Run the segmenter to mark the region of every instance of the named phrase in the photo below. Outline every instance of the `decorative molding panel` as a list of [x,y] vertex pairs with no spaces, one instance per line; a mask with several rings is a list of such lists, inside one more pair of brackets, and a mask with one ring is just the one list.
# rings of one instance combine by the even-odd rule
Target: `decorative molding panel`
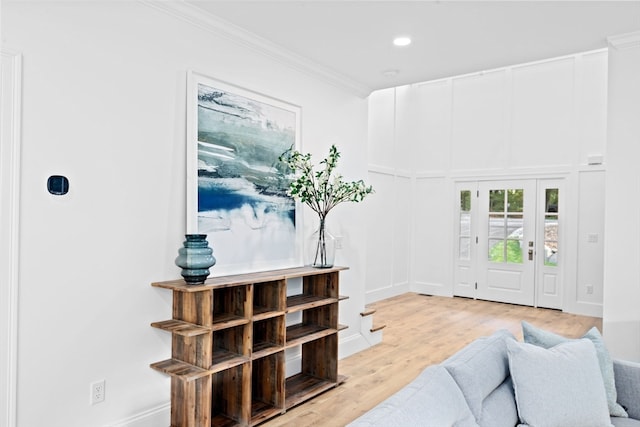
[[0,122],[0,195],[4,203],[0,211],[0,278],[3,285],[0,291],[0,314],[3,318],[0,323],[2,340],[0,347],[0,425],[11,427],[17,426],[17,365],[19,258],[19,228],[21,113],[22,56],[18,53],[4,49],[0,52],[2,57],[0,76],[2,99]]
[[362,98],[366,98],[372,91],[372,89],[348,77],[282,47],[242,28],[215,16],[197,7],[181,1],[161,2],[150,0],[138,0],[143,4],[169,14],[190,24],[239,45],[257,52],[274,60],[334,86],[352,93]]
[[623,50],[632,48],[636,48],[640,47],[640,30],[635,32],[629,33],[608,37],[607,39],[609,46],[615,48],[619,50]]

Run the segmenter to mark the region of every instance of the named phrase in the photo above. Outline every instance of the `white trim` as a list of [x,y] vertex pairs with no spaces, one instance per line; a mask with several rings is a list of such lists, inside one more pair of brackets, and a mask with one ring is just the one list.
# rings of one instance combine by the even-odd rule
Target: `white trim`
[[567,312],[573,314],[585,316],[603,318],[603,305],[598,303],[594,303],[586,302],[578,300],[569,307],[563,307],[563,312]]
[[365,304],[370,304],[381,300],[386,299],[406,293],[411,291],[408,281],[399,283],[393,284],[365,292]]
[[411,287],[411,291],[417,293],[431,296],[452,297],[454,296],[452,286],[441,283],[432,283],[420,281],[415,281]]
[[6,298],[0,299],[0,315],[5,317],[7,330],[2,332],[2,336],[6,336],[6,342],[0,342],[0,350],[6,352],[1,359],[7,361],[0,366],[7,384],[1,384],[0,395],[0,426],[15,427],[17,422],[17,381],[18,307],[19,263],[19,215],[20,193],[20,166],[22,59],[21,54],[3,49],[1,53],[2,59],[2,69],[11,72],[6,81],[10,95],[9,110],[1,113],[0,121],[4,130],[9,129],[7,140],[3,140],[4,132],[0,133],[0,149],[9,160],[1,160],[3,168],[7,167],[7,173],[3,175],[7,181],[0,180],[0,191],[3,201],[8,202],[7,214],[8,218],[3,218],[1,227],[9,227],[0,234],[8,236],[8,240],[2,242],[2,254],[8,254],[8,258],[1,261],[2,267],[0,272]]
[[609,46],[614,48],[618,50],[621,50],[633,48],[640,47],[640,30],[635,32],[627,33],[608,37],[607,40]]
[[368,164],[368,172],[370,173],[374,173],[383,175],[394,176],[396,175],[396,171],[395,168],[385,166],[381,166],[372,164]]
[[[462,78],[466,78],[481,75],[479,76],[495,72],[504,71],[510,69],[515,69],[562,60],[574,58],[579,55],[589,55],[608,51],[605,48],[592,50],[550,58],[534,61],[500,67],[452,76],[420,82],[413,83],[413,85],[418,87],[426,85],[451,81]],[[621,38],[624,36],[631,36],[640,37],[640,32],[635,33],[631,33],[620,36],[616,36],[607,38],[608,42],[612,45],[612,38],[615,43],[617,37]]]
[[147,427],[168,426],[171,421],[171,406],[170,401],[159,406],[150,409],[108,425],[104,427]]
[[440,179],[447,178],[449,174],[445,171],[419,171],[415,173],[415,177],[417,180],[428,179]]
[[568,166],[557,167],[553,166],[547,167],[543,165],[538,167],[514,168],[502,171],[490,170],[471,170],[465,171],[461,170],[452,172],[450,176],[454,182],[461,181],[482,181],[493,180],[516,179],[543,179],[564,177],[570,175],[572,171]]
[[397,169],[392,167],[382,166],[371,164],[369,164],[368,169],[369,173],[374,173],[396,177],[409,179],[413,178],[413,172],[409,170],[405,169]]
[[339,88],[344,89],[364,99],[372,92],[371,88],[305,57],[288,50],[255,34],[213,15],[199,7],[180,1],[167,1],[139,0],[143,4],[164,12],[204,30],[242,46],[258,52],[270,58]]
[[352,355],[369,348],[373,345],[366,337],[361,333],[356,333],[343,338],[339,338],[338,353],[338,359],[341,360]]

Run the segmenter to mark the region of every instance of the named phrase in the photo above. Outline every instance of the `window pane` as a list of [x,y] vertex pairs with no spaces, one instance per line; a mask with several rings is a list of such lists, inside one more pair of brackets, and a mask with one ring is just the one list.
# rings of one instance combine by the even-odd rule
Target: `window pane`
[[523,239],[523,226],[524,224],[523,215],[519,214],[514,215],[512,214],[507,216],[507,234],[508,238],[515,239]]
[[470,212],[471,210],[471,191],[467,190],[465,190],[460,192],[460,210],[463,212]]
[[547,188],[546,191],[545,212],[552,213],[558,213],[558,198],[559,194],[557,188]]
[[502,214],[489,214],[489,238],[496,238],[503,239],[507,236],[506,232],[505,221],[505,216]]
[[523,249],[522,240],[507,240],[507,246],[506,255],[508,263],[517,263],[521,264],[523,261]]
[[471,230],[471,215],[468,213],[461,213],[460,216],[460,226],[459,235],[462,236],[466,236],[466,237],[470,236]]
[[544,254],[544,263],[548,266],[557,266],[558,244],[558,215],[545,215],[545,231]]
[[504,212],[505,208],[504,209],[505,195],[505,190],[489,190],[489,212]]
[[504,240],[489,239],[489,250],[488,257],[489,261],[494,262],[505,262],[505,249]]
[[523,197],[524,193],[523,189],[512,189],[507,191],[508,203],[507,202],[508,212],[523,212]]
[[558,231],[559,223],[558,219],[559,195],[559,189],[555,188],[547,188],[545,191],[545,225],[544,248],[544,265],[552,267],[558,266],[558,256],[559,244]]
[[470,258],[470,249],[471,239],[467,237],[462,237],[458,240],[460,240],[459,249],[459,259],[464,260],[469,260]]

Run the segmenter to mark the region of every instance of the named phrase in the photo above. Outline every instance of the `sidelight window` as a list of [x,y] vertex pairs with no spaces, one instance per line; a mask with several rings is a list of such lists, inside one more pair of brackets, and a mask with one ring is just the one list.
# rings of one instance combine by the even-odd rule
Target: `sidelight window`
[[458,236],[459,234],[459,259],[464,260],[469,260],[471,255],[471,190],[462,190],[460,193],[460,206],[459,229]]
[[559,190],[556,188],[547,188],[545,192],[545,198],[544,249],[544,264],[547,266],[558,266],[558,223],[558,214],[559,216],[558,208]]

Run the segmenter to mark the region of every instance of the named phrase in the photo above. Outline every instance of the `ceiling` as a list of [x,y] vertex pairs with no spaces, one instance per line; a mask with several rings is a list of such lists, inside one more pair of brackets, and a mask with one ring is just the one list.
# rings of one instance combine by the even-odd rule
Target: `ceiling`
[[[379,89],[480,71],[607,47],[607,37],[640,30],[640,1],[331,1],[255,1],[185,0],[185,4],[232,27],[254,41],[297,59],[346,81],[355,82],[364,93]],[[413,41],[411,45],[401,48],[393,46],[392,39],[399,35],[409,35]]]

